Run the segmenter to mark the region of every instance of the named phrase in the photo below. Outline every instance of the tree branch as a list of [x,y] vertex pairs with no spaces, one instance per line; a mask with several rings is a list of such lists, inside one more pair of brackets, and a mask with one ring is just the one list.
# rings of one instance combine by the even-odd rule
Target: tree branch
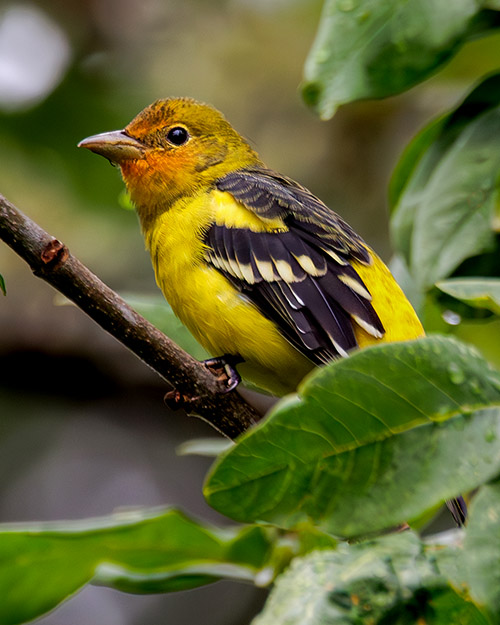
[[128,348],[176,389],[177,398],[181,397],[186,411],[203,419],[226,436],[234,438],[259,420],[260,416],[240,395],[234,392],[223,394],[218,380],[201,364],[184,351],[149,322],[137,313],[121,298],[70,253],[66,246],[51,236],[0,195],[0,237],[22,258],[28,263],[35,275],[43,279],[71,300],[103,328]]

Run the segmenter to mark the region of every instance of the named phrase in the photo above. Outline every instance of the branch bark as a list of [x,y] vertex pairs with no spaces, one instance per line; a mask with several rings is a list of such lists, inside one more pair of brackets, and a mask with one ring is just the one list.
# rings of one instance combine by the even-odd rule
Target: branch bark
[[34,274],[44,280],[72,301],[103,328],[128,348],[176,389],[177,397],[182,397],[185,412],[202,418],[223,434],[233,439],[259,420],[260,416],[237,392],[223,394],[218,380],[201,364],[184,351],[149,322],[137,313],[120,297],[71,254],[66,246],[50,235],[20,211],[0,194],[0,238],[28,263]]

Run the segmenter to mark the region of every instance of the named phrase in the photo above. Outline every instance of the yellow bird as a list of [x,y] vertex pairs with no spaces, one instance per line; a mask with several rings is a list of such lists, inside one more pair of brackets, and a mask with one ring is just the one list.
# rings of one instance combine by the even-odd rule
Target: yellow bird
[[265,166],[258,155],[215,108],[187,98],[169,98],[155,102],[140,113],[124,130],[91,136],[79,144],[119,165],[129,194],[136,207],[158,284],[175,313],[204,347],[227,367],[230,389],[239,381],[236,364],[243,377],[277,396],[294,390],[302,378],[315,366],[349,354],[353,349],[381,342],[414,339],[424,334],[420,320],[386,266],[351,227],[306,188]]

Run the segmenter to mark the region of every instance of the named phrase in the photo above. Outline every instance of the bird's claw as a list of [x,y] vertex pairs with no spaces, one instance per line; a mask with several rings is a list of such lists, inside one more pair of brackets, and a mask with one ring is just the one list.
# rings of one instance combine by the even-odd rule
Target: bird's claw
[[[240,356],[226,355],[220,357],[212,358],[202,361],[206,368],[210,370],[217,378],[220,383],[220,393],[227,393],[235,389],[242,380],[235,367],[239,363],[244,362]],[[184,409],[189,410],[189,406],[201,398],[197,396],[191,396],[181,393],[178,389],[173,389],[165,394],[164,399],[164,403],[172,410]]]
[[203,361],[203,363],[213,374],[217,376],[218,381],[222,384],[221,393],[227,393],[235,389],[241,381],[241,377],[235,367],[235,365],[244,361],[240,356],[226,355],[220,357],[211,358]]

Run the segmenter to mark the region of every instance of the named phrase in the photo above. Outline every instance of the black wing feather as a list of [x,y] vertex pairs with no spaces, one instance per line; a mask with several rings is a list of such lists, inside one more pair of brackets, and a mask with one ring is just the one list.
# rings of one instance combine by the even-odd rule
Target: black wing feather
[[307,190],[291,180],[269,170],[256,168],[233,172],[217,181],[218,190],[229,192],[237,200],[264,220],[280,219],[286,227],[274,232],[256,232],[249,229],[233,228],[215,224],[206,232],[207,260],[226,276],[230,282],[259,308],[264,316],[275,322],[283,336],[314,363],[323,363],[344,354],[357,346],[353,325],[358,324],[379,338],[385,331],[371,303],[371,297],[366,287],[350,263],[354,259],[369,265],[370,257],[361,238],[338,216]]
[[291,179],[264,168],[251,168],[230,173],[217,181],[216,185],[219,190],[228,192],[263,219],[281,218],[292,222],[295,227],[326,243],[338,252],[347,254],[352,258],[369,263],[369,257],[362,240],[343,219],[309,191]]
[[232,235],[233,241],[233,245],[235,254],[237,261],[240,265],[249,265],[251,260],[251,248],[249,243],[249,239],[247,230],[241,229],[233,229]]
[[317,323],[324,334],[326,334],[329,340],[326,345],[334,348],[331,355],[346,355],[347,351],[356,346],[356,341],[353,330],[352,323],[348,313],[339,306],[333,299],[328,297],[325,293],[319,286],[318,281],[314,278],[309,278],[299,283],[293,284],[291,287],[294,293],[298,295],[302,301],[307,302],[307,308],[311,310]]

